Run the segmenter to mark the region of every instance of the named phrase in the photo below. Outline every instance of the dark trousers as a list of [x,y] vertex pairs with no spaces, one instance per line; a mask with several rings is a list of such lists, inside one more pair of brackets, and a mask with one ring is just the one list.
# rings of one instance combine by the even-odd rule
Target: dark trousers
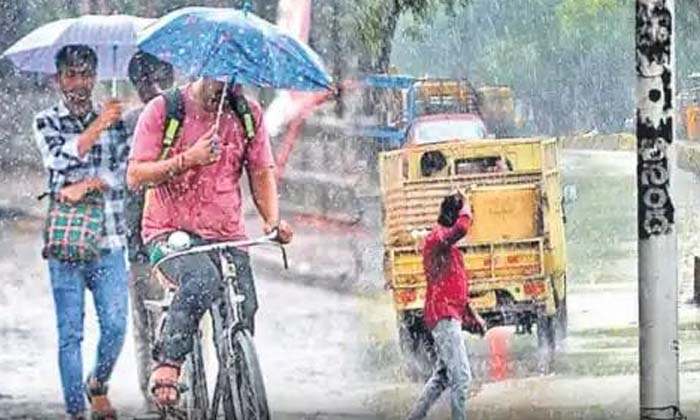
[[[172,303],[167,313],[163,332],[160,338],[159,352],[156,356],[158,360],[181,362],[192,349],[192,340],[198,329],[201,318],[216,300],[220,298],[225,290],[221,277],[220,260],[216,251],[206,254],[195,254],[178,257],[164,263],[160,268],[164,275],[176,282],[179,286]],[[242,309],[241,317],[252,333],[254,329],[254,316],[258,307],[254,281],[248,253],[234,249],[225,251],[226,256],[236,265],[239,291],[245,298],[241,305]]]
[[152,366],[156,319],[149,315],[145,304],[145,300],[160,300],[163,296],[163,288],[150,273],[151,268],[149,263],[132,261],[130,268],[130,288],[132,323],[136,362],[139,385],[145,400],[149,401],[148,383]]

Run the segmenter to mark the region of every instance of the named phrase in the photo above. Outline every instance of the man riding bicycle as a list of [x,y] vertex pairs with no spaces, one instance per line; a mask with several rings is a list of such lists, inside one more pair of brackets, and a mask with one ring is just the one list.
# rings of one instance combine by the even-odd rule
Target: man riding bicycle
[[[278,199],[275,169],[270,143],[263,121],[261,108],[258,103],[241,95],[235,87],[224,90],[227,85],[217,79],[202,78],[171,93],[160,96],[147,105],[138,121],[127,173],[127,183],[131,189],[152,187],[147,193],[142,224],[142,235],[145,242],[153,248],[162,245],[174,231],[186,231],[195,241],[206,242],[234,241],[246,238],[242,209],[242,202],[239,181],[244,167],[247,172],[255,205],[263,220],[265,234],[277,229],[280,242],[287,243],[292,240],[292,231],[289,225],[279,219]],[[168,312],[158,351],[154,354],[156,366],[151,376],[152,388],[157,404],[164,406],[175,404],[179,397],[177,384],[181,364],[192,348],[192,336],[196,333],[201,318],[222,292],[219,269],[216,261],[206,254],[193,254],[176,258],[163,264],[159,273],[179,286]],[[242,318],[252,332],[257,305],[253,277],[247,252],[231,249],[244,297]],[[222,93],[226,95],[224,110],[217,131],[216,126],[217,113]],[[173,122],[173,108],[180,109],[180,121]]]

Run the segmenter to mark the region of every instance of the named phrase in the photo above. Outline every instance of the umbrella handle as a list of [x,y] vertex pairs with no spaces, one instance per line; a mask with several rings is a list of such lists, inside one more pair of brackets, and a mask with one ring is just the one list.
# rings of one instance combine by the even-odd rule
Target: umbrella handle
[[227,95],[227,91],[229,82],[228,78],[227,78],[222,91],[218,108],[215,125],[215,131],[218,135],[218,133],[220,126],[220,122],[222,115],[224,102]]
[[118,93],[117,90],[117,77],[116,79],[117,71],[117,52],[118,46],[114,44],[113,49],[113,63],[112,61],[113,67],[113,75],[111,89],[112,98],[117,98]]

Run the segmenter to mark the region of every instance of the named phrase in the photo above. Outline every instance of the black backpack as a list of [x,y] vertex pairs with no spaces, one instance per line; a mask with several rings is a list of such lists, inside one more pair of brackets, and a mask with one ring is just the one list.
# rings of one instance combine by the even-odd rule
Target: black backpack
[[[165,159],[180,133],[185,116],[184,102],[178,88],[174,88],[162,93],[166,103],[166,114],[164,128],[163,145],[160,156],[160,160]],[[256,130],[255,121],[249,103],[243,94],[230,90],[228,93],[228,100],[230,108],[232,109],[243,126],[246,137],[246,145],[256,136]]]

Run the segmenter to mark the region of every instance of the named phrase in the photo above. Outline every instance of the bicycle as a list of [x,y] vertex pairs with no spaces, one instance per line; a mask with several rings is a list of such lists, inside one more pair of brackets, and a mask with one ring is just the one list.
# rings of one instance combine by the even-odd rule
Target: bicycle
[[[187,246],[182,250],[167,254],[153,265],[154,270],[167,261],[181,256],[215,251],[219,258],[222,280],[226,291],[214,302],[209,310],[213,325],[213,338],[219,364],[213,396],[210,404],[202,348],[202,329],[193,338],[193,349],[187,356],[182,366],[180,378],[180,399],[177,405],[160,409],[160,420],[216,420],[222,408],[225,419],[246,420],[270,420],[270,414],[262,374],[251,333],[241,318],[241,305],[245,298],[239,291],[236,266],[228,249],[269,245],[279,247],[282,253],[284,268],[289,268],[286,252],[282,244],[276,241],[277,231],[264,236],[253,240],[222,242],[196,246]],[[162,333],[166,314],[177,290],[177,285],[168,284],[163,299],[156,301],[145,301],[149,314],[158,320],[156,331]]]

